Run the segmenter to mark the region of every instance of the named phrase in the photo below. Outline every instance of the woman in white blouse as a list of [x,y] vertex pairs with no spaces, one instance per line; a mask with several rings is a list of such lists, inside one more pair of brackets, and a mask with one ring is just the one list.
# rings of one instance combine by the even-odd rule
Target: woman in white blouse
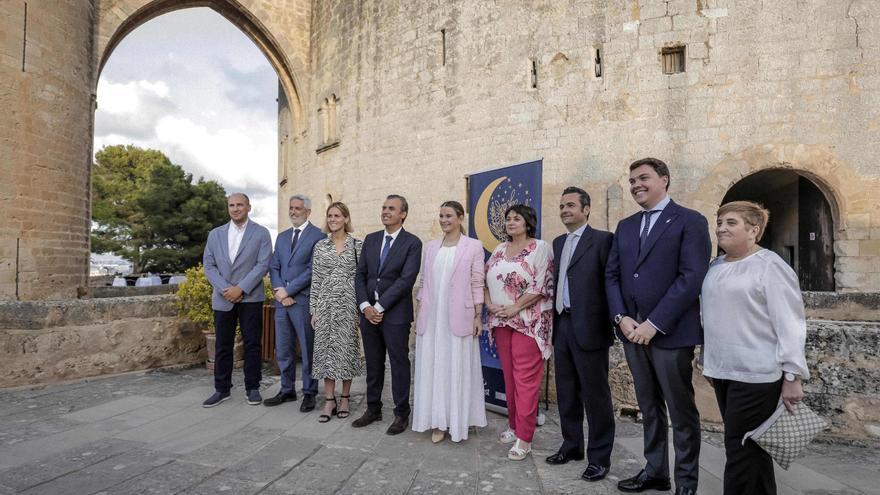
[[742,442],[744,434],[760,425],[774,412],[781,398],[786,408],[792,412],[804,395],[801,380],[809,377],[804,351],[806,334],[804,306],[796,274],[777,254],[758,245],[769,218],[767,210],[752,202],[738,201],[722,205],[718,211],[716,232],[719,246],[726,254],[715,259],[703,282],[701,300],[705,337],[703,349],[704,375],[713,384],[725,427],[726,462],[724,476],[724,494],[776,494],[776,487],[772,459],[762,448],[752,441]]

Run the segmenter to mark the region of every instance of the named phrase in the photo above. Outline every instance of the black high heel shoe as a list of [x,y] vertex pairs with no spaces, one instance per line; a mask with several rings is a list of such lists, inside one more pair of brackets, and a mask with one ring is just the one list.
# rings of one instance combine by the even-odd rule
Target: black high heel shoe
[[347,418],[350,414],[350,395],[342,395],[341,394],[340,399],[344,399],[349,400],[349,409],[347,410],[339,410],[337,414],[336,414],[338,418],[343,419]]
[[[325,423],[330,421],[332,416],[337,414],[337,408],[335,405],[330,415],[325,414],[321,414],[318,419],[318,423]],[[336,397],[325,397],[325,401],[331,401],[336,402]]]

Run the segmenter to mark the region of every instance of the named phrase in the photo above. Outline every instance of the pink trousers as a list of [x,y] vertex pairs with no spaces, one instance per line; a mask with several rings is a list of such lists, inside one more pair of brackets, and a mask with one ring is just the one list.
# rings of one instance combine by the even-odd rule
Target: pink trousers
[[535,428],[540,388],[544,369],[543,359],[535,339],[505,326],[494,328],[494,336],[505,383],[509,425],[519,439],[528,442],[532,441]]

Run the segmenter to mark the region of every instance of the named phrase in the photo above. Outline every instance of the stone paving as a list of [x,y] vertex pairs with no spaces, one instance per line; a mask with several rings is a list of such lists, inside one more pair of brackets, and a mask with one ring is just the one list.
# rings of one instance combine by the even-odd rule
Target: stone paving
[[[351,418],[318,424],[319,410],[305,414],[298,412],[299,402],[271,408],[246,405],[239,371],[231,400],[211,409],[203,409],[200,402],[212,392],[210,373],[200,368],[127,374],[36,388],[0,391],[0,494],[183,494],[432,493],[443,494],[472,493],[617,493],[616,482],[641,468],[641,430],[638,424],[624,420],[619,421],[611,475],[604,481],[590,484],[579,479],[585,463],[580,462],[558,467],[546,465],[544,458],[554,452],[560,441],[558,421],[552,403],[546,424],[535,433],[534,454],[521,463],[506,460],[506,448],[495,440],[507,421],[503,416],[489,413],[490,426],[473,432],[467,442],[431,444],[430,433],[406,432],[395,437],[384,435],[391,418],[390,400],[386,401],[385,421],[355,430],[349,423],[363,411],[364,380],[354,382]],[[779,494],[880,494],[880,449],[816,443],[791,471],[778,471]],[[718,434],[705,433],[701,459],[701,494],[720,494],[723,457]],[[262,385],[264,398],[278,390],[277,378],[267,378]]]

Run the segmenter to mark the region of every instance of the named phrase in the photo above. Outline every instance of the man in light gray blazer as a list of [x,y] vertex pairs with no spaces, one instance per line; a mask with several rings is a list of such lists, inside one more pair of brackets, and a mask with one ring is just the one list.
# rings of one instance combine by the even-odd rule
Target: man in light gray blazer
[[262,308],[265,297],[263,282],[272,254],[271,239],[268,229],[247,218],[251,208],[248,197],[242,193],[234,193],[227,198],[228,212],[232,221],[212,230],[209,234],[204,251],[203,264],[206,276],[213,287],[212,304],[214,315],[215,337],[214,394],[203,402],[203,407],[213,407],[230,398],[234,340],[236,327],[240,326],[245,346],[244,367],[246,395],[249,404],[258,405],[263,401],[259,391],[261,376],[261,354]]
[[301,354],[303,399],[299,411],[306,412],[313,410],[316,404],[317,382],[311,375],[314,334],[310,319],[309,308],[310,289],[312,277],[312,257],[315,244],[326,237],[322,230],[308,221],[311,210],[311,200],[306,196],[297,193],[289,198],[289,215],[292,227],[280,233],[276,240],[275,251],[269,269],[270,277],[276,301],[275,323],[276,343],[276,355],[281,374],[281,387],[278,394],[265,400],[264,406],[276,406],[288,401],[295,401],[296,361],[294,351],[294,337],[298,340]]

